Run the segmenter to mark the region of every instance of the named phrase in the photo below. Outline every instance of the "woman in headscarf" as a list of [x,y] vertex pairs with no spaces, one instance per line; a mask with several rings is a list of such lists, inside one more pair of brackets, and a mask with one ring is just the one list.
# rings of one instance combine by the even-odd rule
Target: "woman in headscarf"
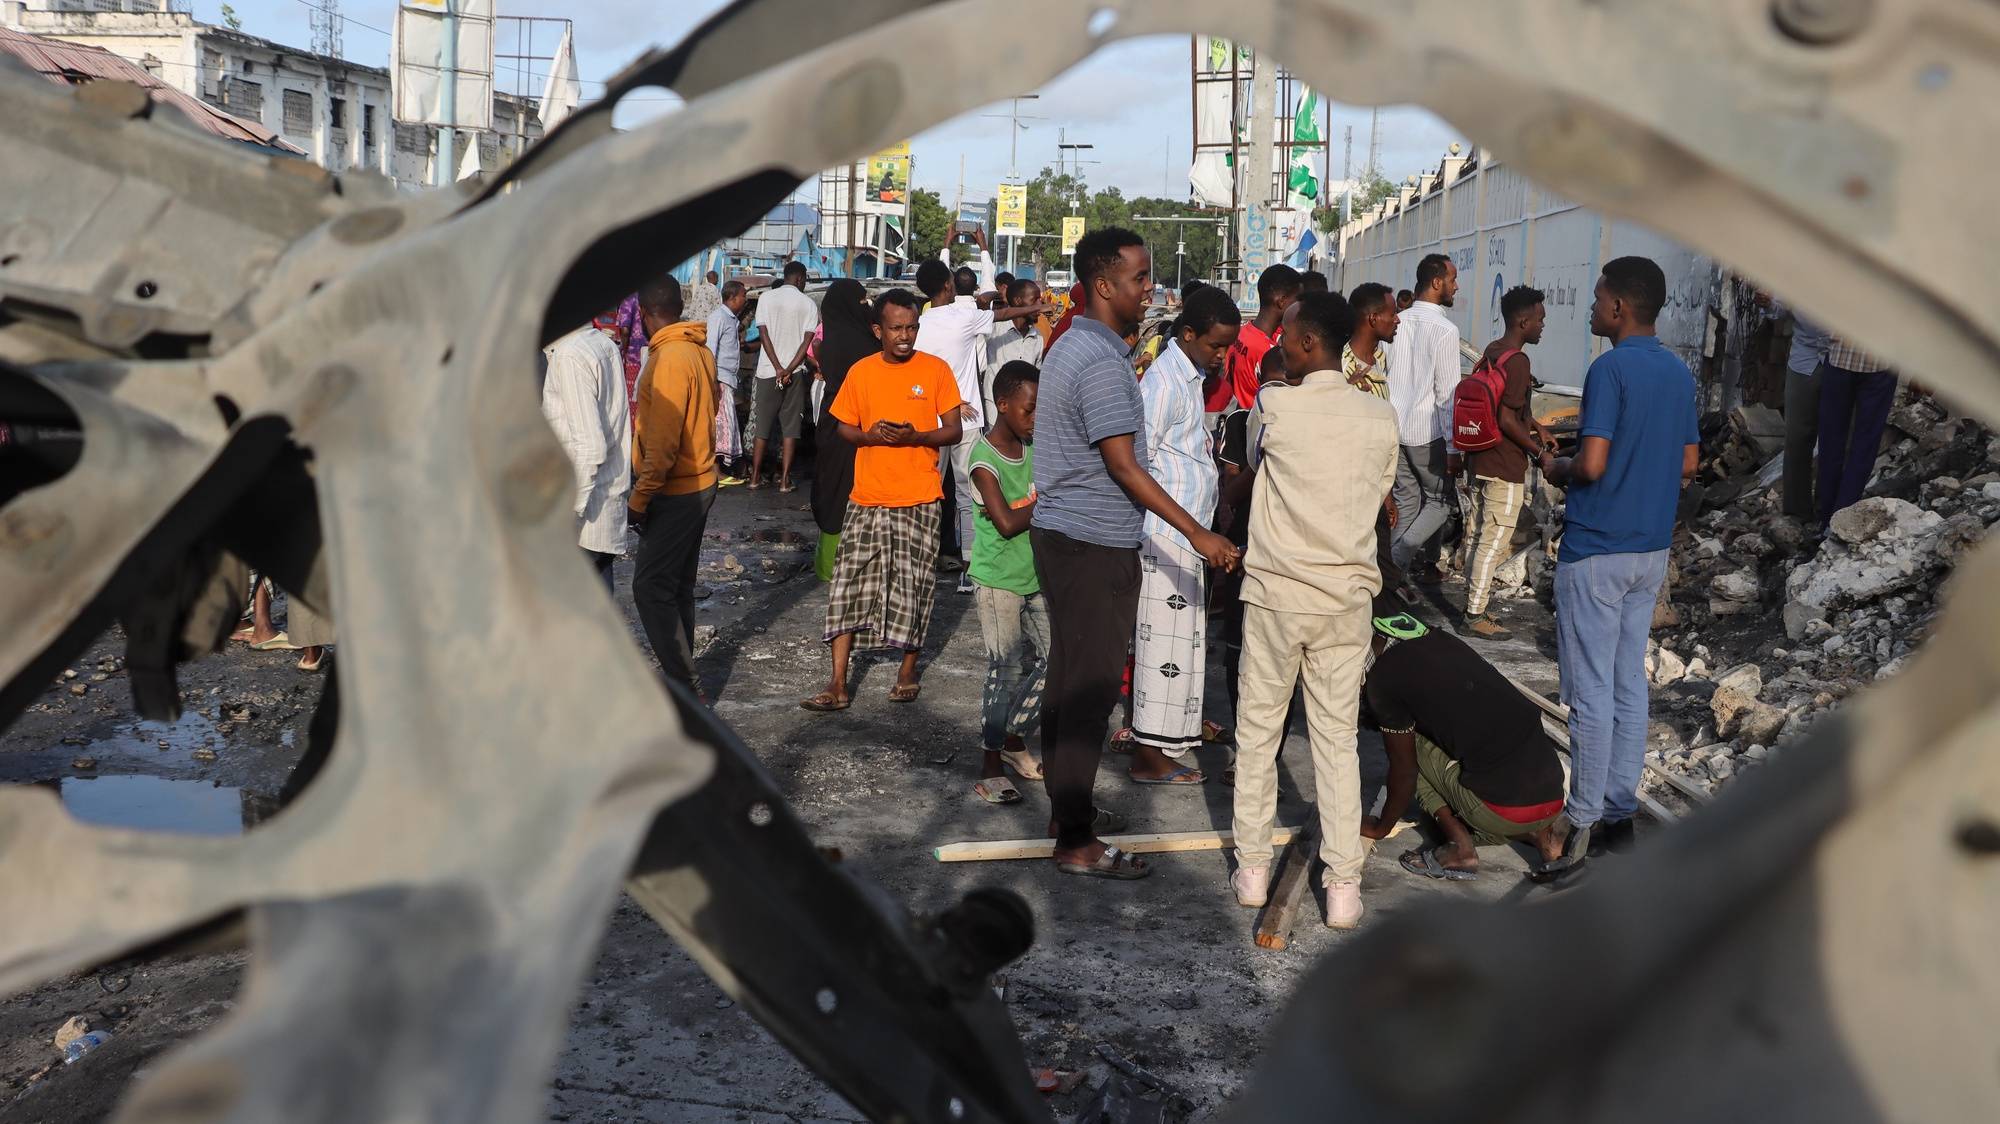
[[821,581],[830,581],[843,522],[853,485],[855,448],[838,435],[839,424],[829,412],[853,363],[881,349],[873,333],[874,314],[860,281],[844,278],[832,282],[820,303],[823,337],[818,346],[820,376],[824,382],[816,417],[816,457],[811,506],[821,533],[814,569]]

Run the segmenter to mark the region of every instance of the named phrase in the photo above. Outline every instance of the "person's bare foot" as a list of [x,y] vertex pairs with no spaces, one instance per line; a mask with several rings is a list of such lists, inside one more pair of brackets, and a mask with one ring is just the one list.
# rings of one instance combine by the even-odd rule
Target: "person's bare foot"
[[1530,840],[1535,845],[1545,862],[1553,862],[1562,856],[1565,833],[1560,829],[1565,821],[1559,820],[1542,828],[1531,834]]
[[1435,854],[1440,864],[1447,869],[1476,873],[1479,869],[1480,865],[1476,849],[1463,848],[1458,845],[1448,843],[1437,847]]

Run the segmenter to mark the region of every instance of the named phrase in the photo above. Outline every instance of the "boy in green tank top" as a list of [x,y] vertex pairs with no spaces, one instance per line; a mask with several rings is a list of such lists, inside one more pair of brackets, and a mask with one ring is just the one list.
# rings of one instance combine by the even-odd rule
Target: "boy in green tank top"
[[989,430],[975,442],[969,456],[969,477],[980,499],[969,566],[989,667],[982,701],[982,763],[975,793],[992,805],[1018,803],[1022,796],[1004,774],[1003,765],[1024,780],[1042,780],[1041,763],[1027,750],[1023,736],[1038,726],[1049,645],[1049,622],[1028,534],[1035,501],[1031,447],[1038,389],[1038,372],[1032,363],[1017,359],[1002,366],[992,384],[997,417]]

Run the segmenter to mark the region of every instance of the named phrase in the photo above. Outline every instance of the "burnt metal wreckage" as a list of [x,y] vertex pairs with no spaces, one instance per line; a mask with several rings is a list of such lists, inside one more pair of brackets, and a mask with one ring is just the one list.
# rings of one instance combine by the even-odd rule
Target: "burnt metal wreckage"
[[[2000,422],[2000,306],[1987,299],[2000,218],[1988,199],[2000,137],[2000,5],[1966,0],[1688,0],[1684,2],[1241,0],[1226,15],[1202,0],[1109,0],[1001,20],[975,2],[741,0],[672,49],[647,55],[484,190],[395,195],[383,182],[227,149],[114,83],[67,91],[0,69],[0,419],[41,443],[0,461],[0,716],[11,722],[88,641],[121,622],[140,711],[175,709],[174,665],[222,642],[251,565],[338,621],[343,646],[288,807],[244,839],[206,841],[82,826],[37,787],[0,790],[0,992],[199,938],[248,941],[249,983],[231,1017],[152,1068],[120,1108],[121,1120],[535,1119],[573,1001],[621,884],[734,996],[860,1110],[879,1120],[1046,1120],[1005,1011],[981,981],[1027,946],[1032,922],[1017,898],[977,892],[939,917],[917,919],[819,856],[754,757],[709,714],[659,686],[570,542],[565,461],[539,413],[530,375],[535,348],[716,238],[747,226],[813,172],[1048,80],[1115,38],[1223,32],[1274,55],[1335,98],[1433,108],[1541,183],[1660,230],[1770,283],[1989,422]],[[1993,934],[2000,919],[2000,549],[1969,554],[1935,635],[1911,665],[1608,877],[1529,909],[1442,905],[1376,924],[1314,970],[1291,1001],[1229,1118],[1457,1120],[1472,1103],[1501,1118],[1814,1121],[2000,1119]],[[686,96],[679,112],[626,133],[609,128],[615,103],[648,85]],[[469,650],[507,653],[488,676],[460,673]]]

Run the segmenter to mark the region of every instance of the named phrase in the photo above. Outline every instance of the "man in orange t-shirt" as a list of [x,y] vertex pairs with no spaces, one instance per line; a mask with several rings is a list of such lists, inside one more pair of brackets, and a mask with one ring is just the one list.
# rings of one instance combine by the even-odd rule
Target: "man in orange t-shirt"
[[800,705],[819,712],[844,710],[851,704],[847,691],[848,662],[858,634],[868,633],[874,645],[903,651],[898,678],[889,695],[892,702],[914,702],[920,691],[917,658],[926,638],[936,585],[934,570],[940,530],[942,496],[938,449],[958,444],[963,432],[958,410],[963,403],[952,368],[941,359],[915,350],[919,313],[918,299],[903,289],[888,290],[877,302],[875,330],[883,351],[854,363],[828,412],[838,423],[840,436],[856,447],[854,477],[830,590],[824,638],[832,645],[832,676],[826,689]]

